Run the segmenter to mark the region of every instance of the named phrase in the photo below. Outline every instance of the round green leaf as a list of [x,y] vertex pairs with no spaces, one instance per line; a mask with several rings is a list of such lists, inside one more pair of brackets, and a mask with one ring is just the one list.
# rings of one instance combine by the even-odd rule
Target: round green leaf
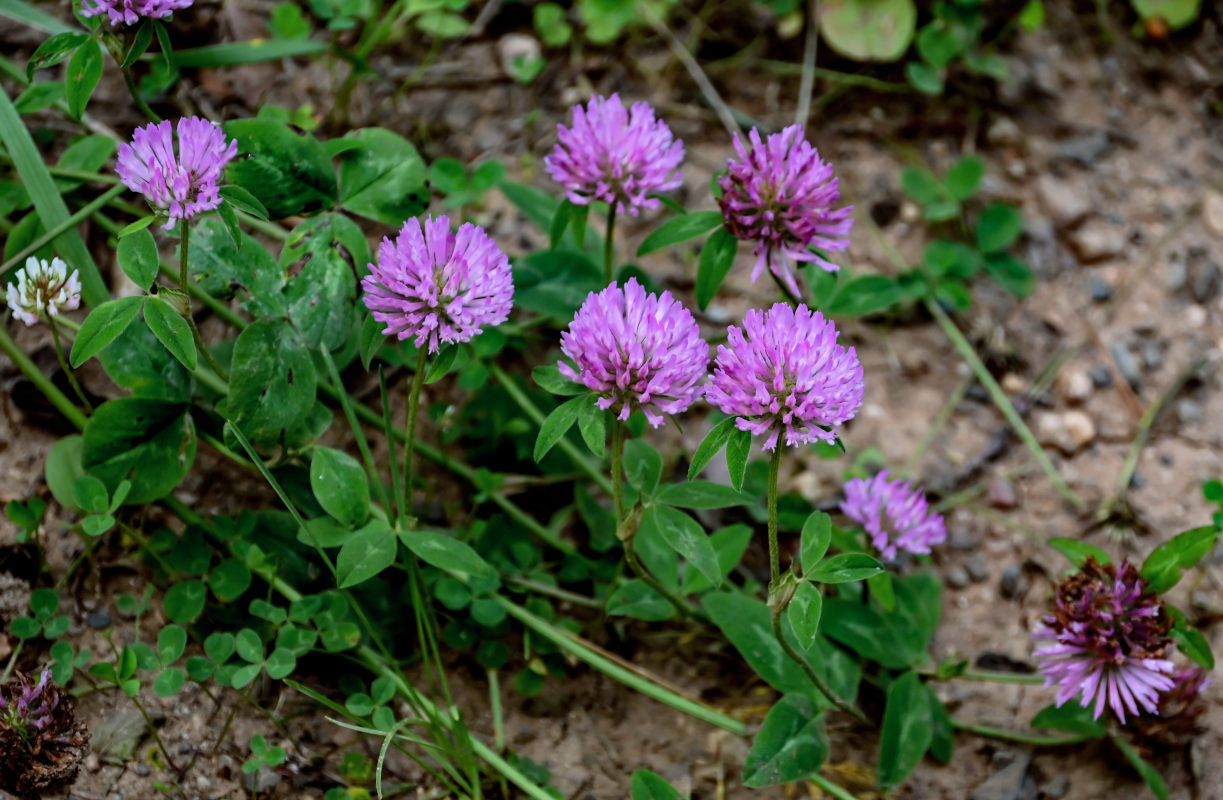
[[310,468],[310,483],[315,497],[326,512],[341,523],[350,527],[360,526],[367,519],[370,512],[370,489],[365,472],[357,460],[338,450],[320,446],[314,448]]
[[195,621],[203,611],[206,598],[206,591],[205,584],[198,579],[174,584],[167,590],[164,600],[164,607],[167,617],[174,622],[181,624],[189,624]]
[[182,688],[185,682],[186,676],[182,669],[175,667],[171,667],[160,671],[153,683],[153,690],[160,697],[167,698],[176,695]]
[[819,25],[832,48],[842,55],[861,61],[893,61],[901,57],[907,49],[914,36],[917,14],[913,0],[824,0],[819,7]]

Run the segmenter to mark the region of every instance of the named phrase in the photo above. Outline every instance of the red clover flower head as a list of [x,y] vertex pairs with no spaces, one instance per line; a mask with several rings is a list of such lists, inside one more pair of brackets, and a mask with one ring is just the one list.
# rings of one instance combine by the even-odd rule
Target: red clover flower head
[[908,482],[900,480],[889,480],[886,469],[871,478],[850,480],[844,487],[846,497],[840,506],[842,511],[866,530],[875,549],[887,560],[894,559],[900,550],[915,554],[930,554],[932,545],[941,544],[946,538],[946,530],[942,515],[932,512],[923,492]]
[[66,263],[56,256],[49,262],[32,256],[26,259],[25,266],[17,271],[14,282],[9,284],[6,291],[6,300],[16,317],[28,326],[36,323],[40,318],[55,315],[64,310],[73,310],[79,307],[81,296],[81,287],[78,271],[74,269],[69,275]]
[[149,205],[168,216],[167,228],[172,228],[177,220],[187,219],[217,208],[220,204],[218,181],[224,168],[237,155],[237,142],[226,138],[219,125],[200,117],[185,117],[178,120],[175,137],[169,120],[136,129],[131,142],[120,145],[117,168],[120,179],[129,189],[144,194]]
[[42,797],[46,790],[57,787],[73,779],[87,751],[89,735],[83,724],[76,718],[68,695],[51,680],[51,670],[43,670],[37,683],[18,671],[13,679],[0,685],[0,790],[24,797]]
[[839,199],[838,181],[830,164],[821,160],[818,151],[804,139],[801,126],[793,125],[771,136],[763,143],[757,128],[749,133],[750,148],[735,134],[734,145],[738,158],[729,160],[727,172],[717,180],[723,194],[719,200],[726,226],[738,239],[754,241],[757,260],[750,279],[755,283],[766,266],[795,297],[800,294],[790,261],[813,262],[826,271],[836,271],[840,268],[808,248],[814,246],[832,252],[846,250],[852,223],[852,207],[831,208]]
[[441,345],[468,342],[488,327],[499,325],[507,319],[512,308],[513,284],[509,260],[482,228],[467,222],[454,232],[448,217],[426,218],[422,227],[419,217],[407,221],[395,239],[383,238],[376,264],[369,264],[370,274],[362,280],[363,300],[375,320],[387,324],[383,332],[403,340],[413,336],[415,345],[435,354]]
[[588,296],[561,338],[562,352],[576,364],[576,368],[563,361],[558,363],[559,372],[598,395],[598,408],[618,410],[618,419],[627,420],[632,411],[640,409],[652,426],[657,427],[664,421],[663,414],[681,414],[702,396],[710,352],[691,313],[668,292],[650,294],[632,277],[622,288],[615,284]]
[[1172,641],[1168,633],[1172,625],[1155,594],[1128,560],[1119,565],[1101,564],[1090,557],[1078,572],[1065,579],[1056,589],[1054,612],[1043,618],[1032,639],[1049,643],[1035,650],[1047,686],[1058,686],[1056,701],[1058,707],[1079,694],[1082,707],[1094,707],[1094,717],[1098,719],[1107,704],[1124,724],[1127,714],[1158,713],[1161,693],[1174,687],[1173,663],[1166,657]]
[[163,19],[169,17],[176,10],[186,8],[193,4],[193,0],[82,0],[81,15],[87,17],[93,17],[106,14],[111,26],[125,25],[132,26],[144,19]]
[[673,190],[683,184],[678,169],[684,154],[682,141],[674,139],[666,123],[655,118],[654,110],[648,103],[639,102],[626,109],[617,94],[607,98],[593,96],[585,108],[579,105],[572,108],[573,122],[570,128],[558,124],[558,143],[544,161],[549,174],[566,189],[566,195],[573,204],[584,205],[596,200],[613,203],[635,217],[641,209],[655,209],[660,202],[647,194]]
[[736,426],[755,435],[765,435],[764,449],[774,450],[783,431],[788,447],[819,441],[833,443],[837,435],[834,428],[852,418],[863,401],[865,373],[853,347],[846,348],[837,343],[838,332],[832,322],[801,304],[797,309],[780,302],[767,311],[748,310],[742,325],[729,327],[727,344],[718,346],[713,377],[705,399],[727,414],[738,417]]

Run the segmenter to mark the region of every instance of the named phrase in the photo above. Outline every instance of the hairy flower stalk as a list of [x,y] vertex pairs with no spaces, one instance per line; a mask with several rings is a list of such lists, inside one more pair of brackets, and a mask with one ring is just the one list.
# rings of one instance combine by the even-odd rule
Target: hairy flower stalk
[[150,206],[167,217],[165,229],[172,229],[175,223],[215,209],[221,204],[218,182],[224,169],[237,153],[237,142],[226,138],[219,125],[200,117],[184,117],[174,126],[168,121],[143,126],[134,132],[131,142],[120,144],[117,169],[120,179],[129,189],[143,194]]
[[864,395],[863,369],[853,348],[846,349],[837,343],[838,333],[834,325],[802,304],[796,309],[785,303],[777,303],[767,311],[751,310],[745,316],[743,325],[729,327],[727,344],[718,347],[711,383],[706,393],[707,401],[735,419],[737,428],[765,438],[763,447],[771,453],[768,483],[768,541],[771,575],[769,601],[774,635],[786,654],[801,666],[808,679],[839,708],[866,723],[866,715],[838,696],[783,634],[782,618],[793,594],[780,570],[777,500],[782,451],[778,444],[783,432],[787,446],[837,439],[834,427],[852,419]]
[[827,271],[836,271],[840,268],[810,248],[817,247],[829,252],[844,251],[848,246],[848,236],[853,223],[851,207],[832,208],[840,199],[838,183],[831,166],[820,158],[818,151],[805,140],[800,126],[794,124],[762,141],[757,128],[750,132],[747,147],[736,133],[734,145],[738,158],[730,159],[726,173],[717,180],[723,193],[719,200],[726,226],[738,239],[755,242],[756,261],[751,277],[754,283],[766,268],[792,298],[801,296],[791,262],[812,262]]
[[401,341],[411,338],[419,351],[409,395],[408,437],[405,443],[403,496],[407,513],[411,513],[411,471],[417,412],[428,353],[436,354],[442,344],[466,343],[486,329],[505,322],[512,307],[513,285],[509,260],[482,228],[467,222],[454,232],[447,217],[408,220],[395,239],[383,238],[376,263],[369,265],[370,274],[362,280],[363,301],[375,320],[386,325],[382,332]]
[[13,680],[0,685],[0,789],[22,797],[36,797],[48,790],[67,784],[75,778],[81,761],[86,753],[89,735],[83,724],[75,718],[69,698],[63,690],[52,682],[50,670],[43,670],[37,682],[18,672]]
[[863,368],[853,347],[845,348],[837,342],[838,332],[832,322],[801,304],[797,309],[779,302],[767,311],[751,310],[745,316],[743,325],[729,327],[727,344],[718,347],[712,379],[706,394],[707,401],[727,414],[737,418],[736,427],[765,438],[764,449],[774,450],[783,434],[787,447],[817,442],[833,443],[837,438],[836,427],[851,419],[861,405],[864,392]]
[[845,484],[844,489],[846,497],[839,507],[848,517],[863,526],[870,538],[872,546],[887,560],[895,559],[899,550],[914,554],[929,554],[933,545],[941,544],[946,538],[946,529],[942,515],[932,512],[924,493],[908,482],[901,480],[888,480],[889,473],[885,470],[868,479],[853,479]]
[[69,275],[66,263],[56,256],[49,262],[32,256],[26,259],[25,266],[17,271],[14,282],[9,284],[6,291],[6,299],[15,317],[29,326],[44,318],[50,327],[57,359],[62,371],[87,411],[93,410],[65,356],[56,319],[62,311],[75,310],[80,306],[81,288],[78,270],[73,270]]
[[593,96],[585,108],[579,105],[572,108],[572,126],[557,125],[558,143],[544,161],[549,174],[566,190],[566,196],[573,204],[586,205],[597,200],[609,204],[605,249],[605,282],[612,282],[614,225],[618,209],[636,217],[641,210],[657,208],[660,202],[649,194],[673,190],[682,184],[679,168],[684,152],[682,141],[675,139],[664,121],[656,119],[654,110],[648,103],[639,102],[626,109],[617,94],[607,97]]
[[1158,599],[1133,565],[1124,560],[1121,565],[1101,564],[1090,557],[1078,572],[1065,579],[1056,589],[1053,612],[1043,618],[1032,639],[1048,643],[1034,651],[1047,686],[1057,686],[1056,704],[1060,706],[1078,695],[1081,706],[1093,708],[1093,717],[1098,719],[1108,706],[1124,724],[1127,714],[1158,713],[1161,693],[1174,688],[1173,664],[1167,657],[1173,642],[1169,635],[1171,623]]
[[132,26],[146,19],[166,19],[175,11],[191,6],[194,0],[82,0],[80,14],[85,17],[96,17],[105,14],[111,26]]

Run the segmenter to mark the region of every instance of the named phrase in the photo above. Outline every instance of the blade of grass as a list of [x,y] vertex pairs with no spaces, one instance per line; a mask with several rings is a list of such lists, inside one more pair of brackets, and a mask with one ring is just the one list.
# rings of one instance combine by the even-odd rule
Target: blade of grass
[[225,43],[178,51],[174,52],[174,62],[179,67],[224,67],[255,63],[305,55],[311,55],[329,51],[331,46],[327,43],[305,39],[266,39],[260,38],[246,41]]
[[7,281],[10,272],[14,271],[25,259],[95,212],[115,197],[127,190],[125,186],[115,185],[94,200],[43,234],[2,264],[0,264],[0,283]]
[[[53,230],[69,218],[67,207],[55,186],[41,155],[6,91],[0,88],[0,137],[12,158],[23,183],[46,230]],[[78,231],[74,228],[68,228],[56,238],[56,250],[71,268],[79,270],[84,301],[89,306],[96,306],[109,298],[109,293],[96,264]]]
[[0,0],[0,16],[4,16],[30,27],[51,35],[74,31],[79,29],[66,23],[38,8],[20,0]]
[[650,697],[696,718],[740,736],[748,734],[746,724],[723,713],[671,691],[648,680],[587,647],[572,635],[555,627],[504,597],[495,596],[496,601],[512,616],[559,647],[620,682]]
[[995,404],[1023,442],[1060,495],[1077,509],[1085,508],[1085,502],[1066,483],[1016,409],[963,334],[936,301],[928,297],[924,301],[924,305],[986,390]]

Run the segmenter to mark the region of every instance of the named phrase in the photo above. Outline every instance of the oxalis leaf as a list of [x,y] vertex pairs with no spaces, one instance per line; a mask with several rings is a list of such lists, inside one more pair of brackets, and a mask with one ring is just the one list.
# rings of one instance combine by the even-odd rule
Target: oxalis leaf
[[753,788],[773,786],[804,779],[816,774],[828,755],[829,749],[824,727],[824,718],[809,698],[800,694],[786,694],[770,710],[757,734],[744,765],[744,785]]

